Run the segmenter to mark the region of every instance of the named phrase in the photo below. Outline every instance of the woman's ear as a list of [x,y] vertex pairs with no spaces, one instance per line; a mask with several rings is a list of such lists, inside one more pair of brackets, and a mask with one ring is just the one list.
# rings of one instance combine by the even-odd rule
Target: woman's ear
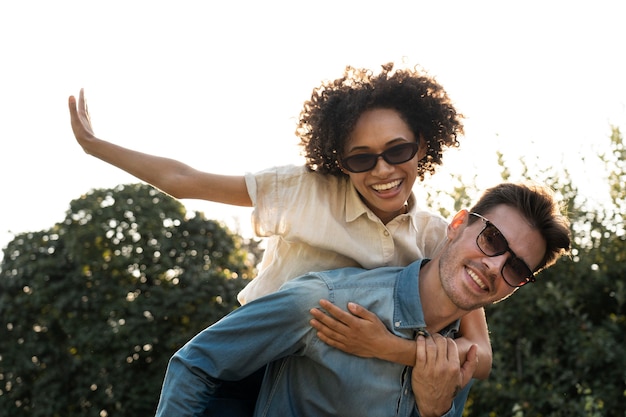
[[341,172],[345,174],[345,175],[349,175],[349,173],[343,166],[339,157],[337,157],[335,161],[336,166],[341,170]]
[[448,237],[451,241],[456,237],[464,225],[466,225],[469,216],[469,212],[465,209],[456,213],[452,220],[448,226],[447,231]]
[[428,142],[424,139],[423,135],[420,134],[420,136],[418,140],[418,149],[417,156],[418,156],[417,160],[420,161],[424,159],[427,155],[428,151],[428,146],[429,146]]

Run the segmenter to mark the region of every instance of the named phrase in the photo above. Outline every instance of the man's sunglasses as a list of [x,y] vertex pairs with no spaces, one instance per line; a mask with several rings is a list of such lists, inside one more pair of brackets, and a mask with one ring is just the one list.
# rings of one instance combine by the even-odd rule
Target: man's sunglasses
[[470,214],[480,218],[484,222],[485,226],[478,235],[476,241],[478,247],[482,253],[489,257],[494,257],[499,256],[507,252],[511,253],[512,257],[509,257],[503,266],[501,272],[502,277],[507,284],[512,287],[520,287],[530,282],[535,282],[534,274],[524,261],[517,256],[510,248],[506,239],[497,227],[482,215],[472,212]]
[[388,164],[395,165],[404,163],[412,159],[416,154],[418,150],[418,144],[414,142],[410,143],[406,143],[394,146],[381,153],[377,154],[368,153],[358,154],[341,159],[341,166],[348,171],[355,173],[359,173],[369,171],[375,168],[379,157],[382,157]]

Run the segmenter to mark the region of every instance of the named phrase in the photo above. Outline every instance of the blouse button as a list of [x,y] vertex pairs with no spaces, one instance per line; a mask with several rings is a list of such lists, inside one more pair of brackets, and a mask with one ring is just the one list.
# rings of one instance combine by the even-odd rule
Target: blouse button
[[388,237],[389,235],[389,231],[387,230],[385,230],[383,234],[384,234],[384,236]]

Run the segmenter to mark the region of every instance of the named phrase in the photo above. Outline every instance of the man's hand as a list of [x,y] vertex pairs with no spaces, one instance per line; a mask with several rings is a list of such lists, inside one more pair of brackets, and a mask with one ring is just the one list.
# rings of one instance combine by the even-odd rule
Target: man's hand
[[443,415],[451,408],[454,397],[471,379],[477,367],[478,361],[477,348],[474,344],[468,352],[466,362],[461,367],[457,346],[453,339],[444,337],[436,333],[429,337],[419,336],[416,341],[416,362],[412,372],[412,388],[421,417],[439,416]]
[[320,305],[329,315],[318,309],[311,309],[310,313],[315,318],[310,321],[311,326],[317,330],[318,337],[328,345],[350,354],[365,358],[380,357],[381,353],[388,345],[385,341],[394,337],[387,329],[377,316],[361,306],[354,303],[348,303],[349,312],[344,311],[327,300],[320,300]]

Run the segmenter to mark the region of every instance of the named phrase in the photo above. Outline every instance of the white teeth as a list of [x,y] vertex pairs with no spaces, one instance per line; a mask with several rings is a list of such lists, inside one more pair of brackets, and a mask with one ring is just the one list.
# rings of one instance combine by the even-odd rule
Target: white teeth
[[371,185],[373,186],[371,187],[377,191],[384,191],[397,187],[401,182],[401,180],[396,180],[386,184],[379,184]]
[[479,287],[484,290],[485,289],[487,289],[487,287],[479,277],[472,271],[468,269],[466,269],[466,270],[468,274]]

